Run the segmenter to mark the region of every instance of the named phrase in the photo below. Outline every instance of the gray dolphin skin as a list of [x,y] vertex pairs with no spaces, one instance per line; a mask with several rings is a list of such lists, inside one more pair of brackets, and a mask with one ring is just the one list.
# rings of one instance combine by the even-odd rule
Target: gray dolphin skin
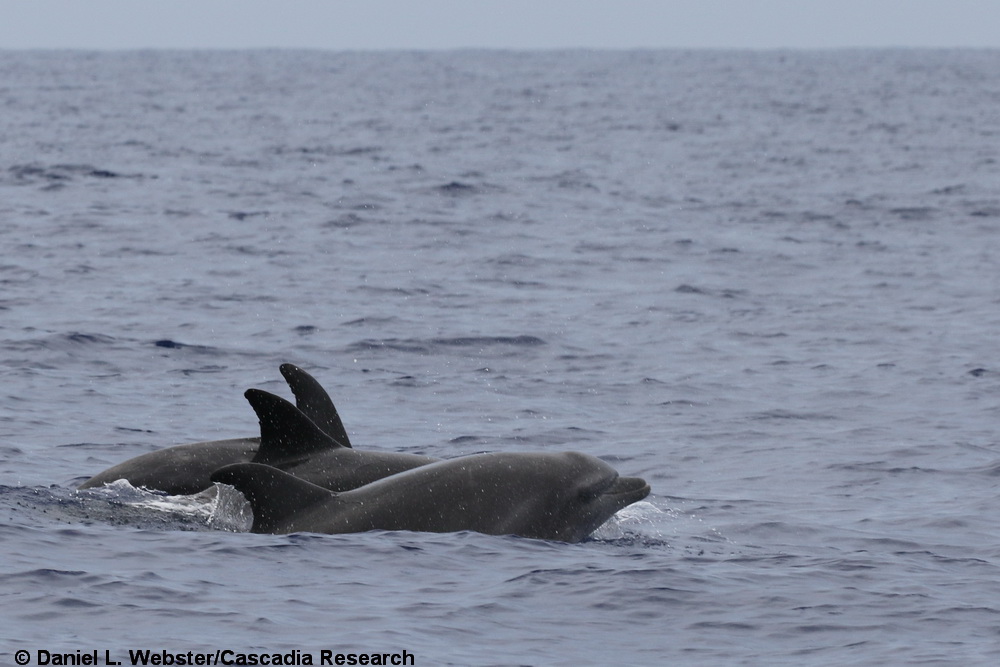
[[79,485],[78,489],[87,489],[124,479],[134,486],[161,491],[174,495],[197,493],[210,487],[212,472],[226,465],[254,461],[265,462],[304,476],[309,480],[336,490],[350,489],[386,475],[437,460],[416,455],[373,452],[358,452],[352,448],[334,404],[320,384],[306,372],[291,364],[283,364],[280,370],[296,398],[297,406],[265,392],[250,390],[247,395],[261,422],[262,437],[239,438],[180,445],[137,456],[102,472]]
[[254,516],[252,532],[281,534],[294,532],[347,533],[375,530],[400,530],[430,532],[474,531],[494,535],[510,535],[567,542],[580,542],[619,510],[648,496],[651,487],[641,478],[620,477],[614,469],[596,457],[574,452],[554,453],[489,453],[444,460],[393,475],[350,491],[336,493],[269,466],[255,463],[240,463],[226,466],[212,474],[212,481],[232,485],[249,500]]
[[210,475],[218,466],[250,461],[256,453],[259,443],[259,438],[236,438],[232,439],[179,445],[137,456],[97,474],[79,486],[80,490],[103,486],[121,479],[127,480],[133,487],[161,491],[171,495],[194,494],[211,487]]
[[312,376],[301,369],[289,363],[281,364],[279,369],[296,399],[296,407],[322,430],[341,445],[348,448],[352,447],[350,441],[334,404],[325,390]]

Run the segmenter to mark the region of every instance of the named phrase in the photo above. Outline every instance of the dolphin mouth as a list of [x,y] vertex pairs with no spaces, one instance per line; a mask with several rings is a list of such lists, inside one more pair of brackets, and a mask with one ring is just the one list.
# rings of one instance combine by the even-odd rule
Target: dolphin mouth
[[607,497],[612,497],[624,502],[627,505],[643,499],[648,496],[651,491],[651,487],[644,479],[636,477],[617,477],[605,491],[601,495]]

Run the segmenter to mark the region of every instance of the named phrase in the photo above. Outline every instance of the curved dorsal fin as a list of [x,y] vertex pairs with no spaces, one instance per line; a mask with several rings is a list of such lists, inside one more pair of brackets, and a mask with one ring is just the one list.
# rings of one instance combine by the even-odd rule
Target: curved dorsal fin
[[287,518],[316,503],[334,497],[335,493],[295,477],[276,468],[256,463],[240,463],[226,466],[215,471],[211,476],[211,481],[231,485],[243,494],[250,503],[254,518],[252,532],[259,533],[271,533],[276,531]]
[[248,389],[244,395],[255,411],[260,422],[261,442],[252,462],[273,465],[301,459],[317,452],[342,446],[318,427],[296,407],[284,399],[259,389]]
[[320,428],[340,444],[348,448],[352,447],[345,429],[334,404],[325,390],[310,374],[290,363],[280,365],[280,370],[296,399],[297,407]]

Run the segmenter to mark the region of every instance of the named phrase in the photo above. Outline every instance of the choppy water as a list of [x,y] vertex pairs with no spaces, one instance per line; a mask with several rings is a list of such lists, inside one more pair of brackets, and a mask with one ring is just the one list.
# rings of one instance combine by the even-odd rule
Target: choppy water
[[[128,649],[275,651],[410,651],[420,664],[789,664],[995,664],[1000,654],[1000,465],[998,332],[1000,324],[1000,54],[995,51],[848,51],[840,52],[436,53],[0,53],[0,652],[97,649],[128,665]],[[138,507],[136,491],[73,492],[83,478],[131,456],[177,443],[255,434],[256,420],[240,394],[251,385],[287,395],[276,368],[286,360],[301,365],[327,385],[358,447],[454,456],[476,452],[577,449],[650,481],[654,494],[578,546],[471,534],[250,535],[208,529],[202,509]]]

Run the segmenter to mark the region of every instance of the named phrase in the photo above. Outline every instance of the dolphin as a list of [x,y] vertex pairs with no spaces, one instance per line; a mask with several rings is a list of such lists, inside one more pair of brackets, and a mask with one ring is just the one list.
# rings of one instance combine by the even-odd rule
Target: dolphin
[[583,540],[619,510],[648,496],[651,487],[641,478],[621,477],[611,466],[592,456],[574,452],[554,453],[486,453],[440,461],[386,477],[350,491],[336,493],[274,468],[253,462],[228,465],[211,474],[212,481],[233,486],[249,500],[254,517],[251,532],[280,534],[296,532],[347,533],[375,530],[400,530],[430,532],[476,531],[482,533],[571,542]]
[[[373,452],[357,452],[353,449],[335,406],[324,389],[311,375],[291,364],[284,364],[279,368],[296,398],[297,406],[260,390],[249,390],[248,399],[257,392],[265,396],[250,404],[258,411],[263,437],[247,437],[179,445],[137,456],[101,472],[80,485],[79,489],[94,488],[123,478],[133,485],[176,495],[197,493],[212,486],[211,473],[226,465],[253,461],[264,462],[302,474],[315,483],[328,484],[335,490],[353,488],[384,475],[437,460],[416,455]],[[323,465],[310,475],[309,459],[319,457],[327,449],[335,454],[317,459]],[[341,463],[339,471],[326,467]],[[293,440],[286,436],[292,432],[297,434]]]

